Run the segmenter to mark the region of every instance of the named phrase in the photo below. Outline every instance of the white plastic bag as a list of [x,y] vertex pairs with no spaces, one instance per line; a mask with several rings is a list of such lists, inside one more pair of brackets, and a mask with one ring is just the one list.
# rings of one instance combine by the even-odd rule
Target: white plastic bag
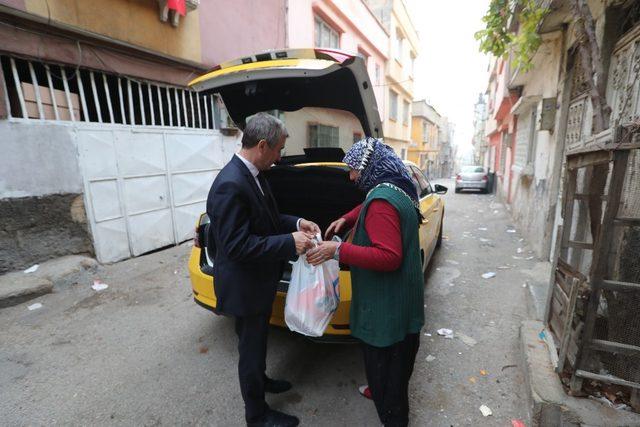
[[290,330],[309,336],[317,337],[322,336],[339,303],[339,263],[335,260],[329,260],[315,267],[307,263],[305,255],[301,255],[293,265],[291,279],[285,303],[285,321]]

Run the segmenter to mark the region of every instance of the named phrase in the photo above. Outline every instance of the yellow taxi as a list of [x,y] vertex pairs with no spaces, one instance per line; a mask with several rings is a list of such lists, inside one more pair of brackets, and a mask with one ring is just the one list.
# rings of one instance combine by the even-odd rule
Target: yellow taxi
[[[382,128],[372,87],[362,58],[339,51],[323,49],[296,49],[261,53],[223,64],[190,83],[194,89],[207,93],[219,93],[232,120],[242,129],[247,118],[257,112],[274,110],[297,111],[307,107],[320,107],[348,112],[358,121],[363,134],[382,138]],[[349,169],[342,161],[344,150],[338,147],[304,148],[304,154],[284,157],[265,174],[281,212],[306,218],[315,222],[325,231],[330,223],[362,202],[366,196],[348,179]],[[438,184],[432,185],[421,170],[412,162],[404,162],[420,196],[420,205],[424,219],[419,230],[422,262],[424,272],[433,253],[441,243],[444,205],[440,195],[446,193],[447,188]],[[194,244],[189,261],[189,271],[195,302],[205,308],[215,311],[216,301],[213,271],[214,257],[208,251],[209,231],[209,217],[204,212],[196,225]],[[341,265],[339,280],[340,303],[320,341],[339,341],[350,338],[349,315],[351,299],[351,281],[348,266]],[[278,287],[270,323],[285,328],[284,308],[291,272],[290,268],[285,270]],[[341,237],[346,238],[350,229]]]

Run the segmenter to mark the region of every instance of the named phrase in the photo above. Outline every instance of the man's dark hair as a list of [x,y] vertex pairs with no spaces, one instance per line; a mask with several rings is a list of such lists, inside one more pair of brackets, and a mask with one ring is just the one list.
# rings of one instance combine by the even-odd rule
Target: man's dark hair
[[263,139],[267,141],[268,145],[272,148],[276,146],[281,139],[289,136],[287,131],[282,121],[275,117],[264,112],[260,112],[249,118],[245,127],[242,138],[242,147],[248,149],[257,145],[259,141]]

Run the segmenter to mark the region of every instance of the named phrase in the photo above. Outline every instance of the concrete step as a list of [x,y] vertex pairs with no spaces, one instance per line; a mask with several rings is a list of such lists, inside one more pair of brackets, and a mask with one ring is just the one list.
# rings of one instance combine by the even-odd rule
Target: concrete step
[[0,308],[17,305],[45,294],[53,292],[54,288],[60,288],[76,282],[86,275],[91,274],[98,266],[98,262],[88,256],[72,255],[50,260],[40,264],[35,272],[29,273],[22,271],[8,273],[0,276]]
[[545,329],[541,321],[523,321],[520,330],[521,355],[523,359],[529,404],[533,425],[540,426],[640,426],[640,414],[622,410],[617,410],[602,403],[585,398],[572,397],[566,394],[559,377],[554,370],[550,358],[549,351],[544,341],[539,338],[539,333]]

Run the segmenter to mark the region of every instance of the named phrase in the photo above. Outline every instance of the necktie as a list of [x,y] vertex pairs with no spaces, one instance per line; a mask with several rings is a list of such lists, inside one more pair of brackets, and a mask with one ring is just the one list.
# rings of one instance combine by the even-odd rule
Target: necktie
[[271,211],[271,213],[275,216],[277,212],[277,206],[274,198],[271,192],[270,187],[263,174],[259,173],[257,177],[265,197],[268,206]]

